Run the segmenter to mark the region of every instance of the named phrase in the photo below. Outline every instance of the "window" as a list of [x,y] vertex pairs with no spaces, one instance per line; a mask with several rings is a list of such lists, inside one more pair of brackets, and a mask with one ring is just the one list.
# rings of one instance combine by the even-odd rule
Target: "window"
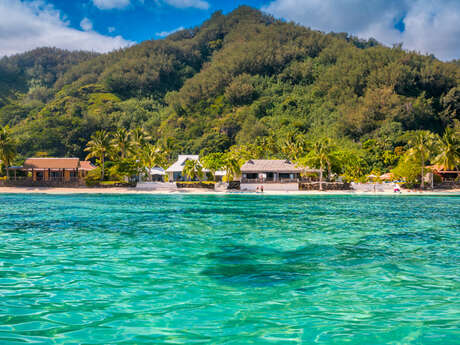
[[50,180],[57,180],[62,179],[63,173],[62,171],[51,171],[50,174]]

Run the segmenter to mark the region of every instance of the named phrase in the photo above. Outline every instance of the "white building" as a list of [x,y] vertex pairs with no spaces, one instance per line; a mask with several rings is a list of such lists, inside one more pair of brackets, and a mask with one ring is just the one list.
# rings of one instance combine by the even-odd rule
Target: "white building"
[[189,160],[193,160],[198,161],[199,159],[199,155],[179,155],[177,161],[170,166],[166,171],[168,175],[168,181],[172,182],[173,181],[184,181],[188,179],[186,176],[183,176],[183,170],[187,161]]
[[[199,161],[199,155],[179,155],[177,161],[170,166],[166,171],[168,178],[168,182],[177,181],[186,181],[190,179],[183,174],[183,170],[187,161],[190,160]],[[216,181],[221,181],[223,177],[226,174],[225,171],[216,171],[215,175]],[[203,169],[203,173],[209,173],[209,170]],[[204,176],[204,180],[206,180],[206,176]]]

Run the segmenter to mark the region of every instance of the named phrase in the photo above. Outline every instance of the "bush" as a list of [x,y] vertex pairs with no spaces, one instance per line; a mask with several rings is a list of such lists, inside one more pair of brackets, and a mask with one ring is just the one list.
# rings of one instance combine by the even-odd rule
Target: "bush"
[[133,186],[132,183],[127,182],[123,181],[101,181],[99,184],[99,186],[104,187],[128,187]]
[[[397,166],[391,171],[395,178],[401,179],[405,179],[406,183],[412,185],[416,185],[420,184],[420,164],[413,159],[407,159],[406,157],[402,157],[399,162]],[[425,171],[428,172],[428,170]]]
[[228,101],[233,105],[240,105],[247,104],[251,103],[256,96],[256,91],[253,85],[250,74],[243,74],[233,79],[231,83],[227,88],[225,92],[225,96]]
[[90,187],[96,186],[100,184],[101,176],[101,169],[102,168],[98,167],[95,169],[90,171],[85,178],[85,184]]

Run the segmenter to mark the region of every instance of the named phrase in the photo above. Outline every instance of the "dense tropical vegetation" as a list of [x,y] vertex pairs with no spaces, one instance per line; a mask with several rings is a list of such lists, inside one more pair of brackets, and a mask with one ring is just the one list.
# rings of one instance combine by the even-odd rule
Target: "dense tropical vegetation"
[[0,128],[0,168],[3,168],[6,172],[7,178],[9,174],[8,169],[15,157],[16,153],[16,146],[14,140],[11,135],[8,126],[4,126],[6,127]]
[[[93,156],[101,166],[100,177],[108,178],[134,171],[140,166],[166,165],[180,153],[200,153],[202,165],[214,175],[217,166],[226,166],[230,175],[236,175],[241,162],[249,158],[283,158],[324,169],[328,176],[341,173],[348,179],[359,179],[371,173],[393,172],[417,182],[428,164],[440,164],[449,169],[458,168],[458,142],[460,123],[460,65],[455,62],[442,62],[433,57],[405,51],[399,46],[388,48],[371,39],[366,41],[341,33],[326,34],[291,23],[280,21],[249,7],[243,6],[227,15],[217,12],[199,27],[179,31],[162,40],[146,41],[132,47],[106,54],[64,51],[52,48],[41,48],[27,53],[0,59],[0,127],[9,126],[8,134],[14,139],[17,153],[13,162],[20,163],[26,156]],[[109,145],[116,155],[101,154],[102,145]],[[109,139],[103,141],[100,133],[106,133]]]
[[[102,130],[94,133],[84,149],[87,153],[86,159],[96,158],[99,169],[90,172],[88,179],[91,182],[102,181],[106,179],[120,181],[143,174],[151,178],[151,168],[158,167],[166,168],[168,164],[167,150],[153,145],[149,142],[150,138],[141,128],[137,128],[130,131],[121,128],[112,133]],[[106,165],[109,165],[108,177],[106,173]]]

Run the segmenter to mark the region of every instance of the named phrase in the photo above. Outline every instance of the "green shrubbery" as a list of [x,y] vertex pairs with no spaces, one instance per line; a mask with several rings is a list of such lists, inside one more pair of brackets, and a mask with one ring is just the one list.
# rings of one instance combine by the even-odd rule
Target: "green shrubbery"
[[[163,40],[147,41],[119,51],[99,55],[82,52],[72,53],[54,49],[39,49],[13,57],[0,59],[0,127],[10,123],[21,156],[32,156],[41,150],[53,156],[72,156],[85,157],[84,147],[94,133],[101,130],[114,132],[119,128],[130,130],[141,127],[147,131],[151,144],[165,149],[171,161],[179,153],[208,153],[228,151],[233,146],[251,148],[254,157],[292,158],[289,142],[294,143],[300,139],[313,143],[326,137],[331,138],[343,152],[358,152],[357,159],[351,157],[345,174],[353,180],[373,171],[385,172],[396,167],[403,152],[407,150],[410,132],[418,130],[428,130],[439,135],[460,120],[459,84],[460,66],[455,63],[444,63],[432,57],[404,51],[398,46],[392,48],[384,47],[373,40],[365,41],[343,34],[326,34],[291,23],[280,21],[249,7],[243,6],[227,15],[216,13],[200,27],[178,32]],[[332,163],[331,170],[337,170]]]
[[101,170],[98,166],[96,169],[89,171],[86,177],[85,176],[85,181],[86,185],[90,187],[98,185],[101,181]]

